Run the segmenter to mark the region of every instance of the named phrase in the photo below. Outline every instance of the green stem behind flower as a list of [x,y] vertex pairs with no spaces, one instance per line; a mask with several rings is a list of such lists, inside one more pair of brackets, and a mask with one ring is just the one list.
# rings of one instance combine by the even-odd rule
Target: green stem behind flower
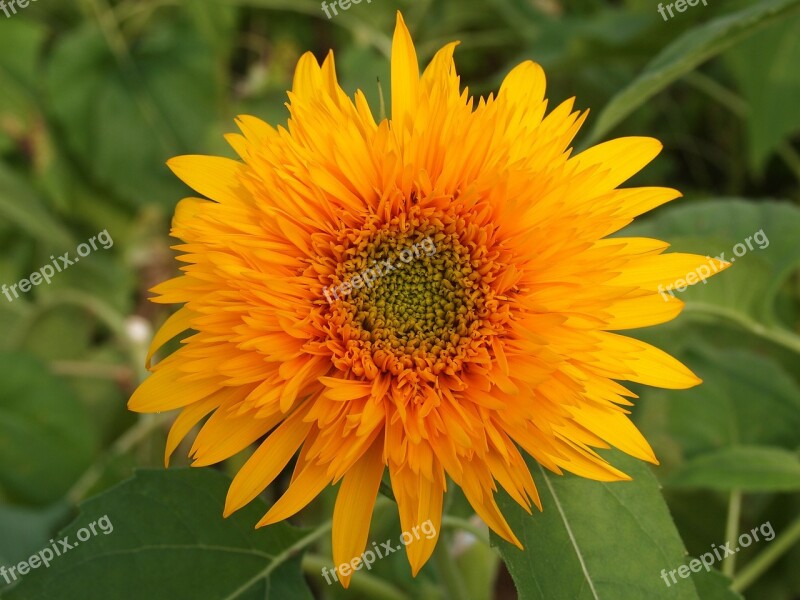
[[[728,514],[725,535],[725,542],[729,542],[731,546],[735,547],[735,543],[738,537],[740,516],[741,514],[742,494],[740,490],[733,490],[730,494]],[[722,566],[722,572],[729,577],[733,577],[735,570],[735,553],[725,557]]]
[[742,592],[760,577],[787,551],[800,541],[800,516],[762,552],[742,569],[731,585],[731,589],[736,592]]
[[470,597],[464,585],[464,579],[457,566],[449,547],[447,536],[446,537],[441,531],[432,557],[435,566],[445,590],[445,596],[446,600],[468,600]]
[[[412,600],[406,594],[392,585],[363,570],[353,574],[347,591],[358,592],[371,599],[378,600]],[[333,570],[334,566],[331,561],[319,555],[307,553],[303,556],[302,565],[304,573],[311,577],[317,578],[321,577],[321,571],[325,568]]]

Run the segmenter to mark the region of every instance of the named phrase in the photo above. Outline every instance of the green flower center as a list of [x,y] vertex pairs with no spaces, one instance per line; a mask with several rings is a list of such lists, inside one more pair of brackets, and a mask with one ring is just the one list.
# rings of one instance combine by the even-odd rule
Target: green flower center
[[438,355],[444,346],[458,342],[460,337],[469,335],[469,324],[474,318],[476,303],[481,300],[468,293],[469,279],[472,269],[463,248],[455,245],[453,239],[440,235],[437,245],[435,234],[414,231],[408,235],[376,240],[367,244],[364,250],[372,269],[373,282],[353,291],[349,299],[354,316],[354,322],[360,324],[375,346],[413,353],[417,349]]
[[351,246],[348,259],[342,262],[337,269],[338,282],[327,288],[327,294],[351,329],[351,339],[357,340],[359,348],[379,358],[388,352],[405,367],[420,367],[440,363],[440,370],[464,352],[464,346],[477,335],[481,315],[485,314],[484,297],[480,284],[481,276],[473,267],[469,248],[462,245],[455,231],[448,232],[434,225],[418,223],[405,229],[385,226]]

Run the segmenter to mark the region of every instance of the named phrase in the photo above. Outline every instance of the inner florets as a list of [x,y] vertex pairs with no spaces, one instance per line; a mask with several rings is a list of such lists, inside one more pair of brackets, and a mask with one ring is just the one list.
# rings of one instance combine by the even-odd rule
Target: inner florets
[[[472,271],[467,250],[460,245],[455,235],[443,234],[431,226],[397,234],[382,230],[360,250],[356,264],[368,264],[367,278],[373,277],[369,284],[354,290],[348,299],[354,323],[359,324],[366,335],[361,336],[363,341],[371,341],[373,348],[412,354],[417,351],[438,355],[458,342],[461,337],[469,335],[469,326],[475,316],[475,310],[481,302],[480,295],[470,291],[470,275]],[[344,268],[349,271],[354,265],[345,264]]]
[[410,218],[375,224],[363,230],[342,232],[342,252],[333,276],[323,290],[328,305],[327,318],[334,364],[340,369],[371,378],[382,371],[398,374],[404,371],[414,371],[426,379],[443,372],[453,374],[459,371],[463,363],[474,358],[478,347],[486,344],[487,318],[498,303],[484,277],[497,268],[481,259],[487,253],[470,240],[465,242],[459,224],[440,219]]

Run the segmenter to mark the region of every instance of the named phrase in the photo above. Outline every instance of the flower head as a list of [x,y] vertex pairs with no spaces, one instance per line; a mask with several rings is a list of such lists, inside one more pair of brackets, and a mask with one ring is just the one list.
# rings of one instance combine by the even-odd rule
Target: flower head
[[[679,314],[683,302],[658,291],[708,261],[707,257],[663,252],[669,244],[654,239],[608,237],[645,212],[681,195],[669,188],[617,188],[659,154],[660,142],[646,138],[619,138],[572,156],[570,144],[585,119],[568,100],[547,113],[544,70],[533,62],[522,63],[507,75],[497,95],[475,101],[461,86],[453,62],[454,42],[441,49],[420,76],[415,49],[399,14],[392,47],[391,119],[376,122],[361,91],[351,100],[338,85],[332,52],[320,66],[310,52],[300,59],[290,94],[288,128],[275,128],[251,116],[238,117],[241,133],[227,136],[241,160],[187,155],[168,162],[177,176],[206,198],[184,198],[176,208],[172,234],[179,239],[183,274],[154,288],[156,302],[184,304],[155,335],[150,355],[168,340],[190,330],[180,349],[158,364],[130,400],[131,410],[149,412],[182,408],[168,438],[166,459],[192,427],[209,414],[190,451],[197,467],[218,462],[261,440],[230,486],[225,513],[230,514],[255,498],[298,455],[290,486],[258,524],[270,524],[294,515],[329,485],[341,481],[334,512],[333,549],[336,565],[360,554],[366,545],[371,513],[382,476],[388,468],[404,531],[430,519],[438,533],[447,478],[459,485],[479,516],[500,536],[520,546],[493,499],[497,482],[525,509],[541,505],[521,449],[546,468],[604,481],[628,478],[594,451],[612,446],[641,459],[656,463],[651,447],[626,416],[632,395],[618,380],[669,388],[688,388],[700,381],[679,362],[652,346],[614,332],[666,322]],[[437,541],[434,535],[406,547],[414,574],[427,561]]]

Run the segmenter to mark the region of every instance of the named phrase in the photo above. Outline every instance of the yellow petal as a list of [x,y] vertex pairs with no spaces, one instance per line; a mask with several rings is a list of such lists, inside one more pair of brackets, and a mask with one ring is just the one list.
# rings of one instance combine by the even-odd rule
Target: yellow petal
[[611,316],[606,321],[604,329],[617,330],[640,328],[667,322],[678,316],[684,306],[683,302],[667,294],[648,294],[647,296],[617,300],[603,310]]
[[[238,453],[264,435],[279,423],[284,416],[280,413],[264,418],[259,418],[250,413],[239,415],[230,414],[225,410],[217,410],[205,424],[198,435],[192,447],[193,467],[199,467],[211,465],[222,461]],[[245,396],[249,393],[249,389],[245,387],[239,395]]]
[[221,203],[240,204],[246,199],[250,199],[250,194],[242,184],[247,169],[242,163],[226,158],[212,156],[192,155],[185,155],[170,159],[167,164],[173,173],[193,189],[207,197]]
[[180,443],[194,426],[205,416],[220,405],[221,401],[219,394],[213,394],[203,400],[194,403],[184,408],[172,425],[169,432],[165,448],[165,467],[169,467],[169,460],[171,455]]
[[[383,449],[383,441],[379,438],[362,457],[344,476],[338,492],[334,509],[332,534],[333,540],[333,557],[335,566],[349,561],[364,551],[368,537],[372,512],[383,472],[385,467],[382,459]],[[337,572],[340,581],[345,588],[349,586],[350,576]]]
[[600,353],[607,352],[615,359],[623,360],[633,374],[624,378],[630,381],[668,389],[685,389],[698,385],[702,381],[679,361],[661,350],[644,342],[631,338],[611,333],[600,332]]
[[592,183],[600,190],[611,190],[626,181],[654,159],[662,149],[662,144],[657,139],[642,137],[624,137],[599,144],[584,151],[572,158],[569,163],[578,165],[579,169],[583,170],[593,167],[597,168],[597,173]]
[[[391,481],[398,507],[403,535],[402,541],[405,546],[413,577],[415,576],[432,554],[438,539],[441,524],[444,483],[438,473],[432,481],[422,473],[413,473],[406,464],[405,466],[390,469]],[[433,532],[429,535],[420,534],[422,526]]]
[[293,81],[292,92],[300,99],[307,99],[320,94],[322,87],[322,80],[321,69],[317,61],[312,52],[306,52],[300,58],[296,67]]
[[[669,253],[661,255],[638,257],[631,260],[622,268],[622,272],[607,283],[611,285],[628,286],[637,286],[641,288],[657,291],[673,289],[680,280],[685,280],[678,285],[693,285],[697,283],[704,282],[711,276],[727,268],[731,264],[705,256],[683,253]],[[688,276],[691,282],[685,281]]]
[[278,476],[303,442],[311,428],[312,424],[304,422],[303,418],[307,413],[308,407],[304,406],[289,417],[264,441],[238,472],[231,484],[227,495],[224,516],[228,516],[252,500]]
[[605,441],[630,455],[654,464],[659,464],[652,449],[646,440],[626,414],[612,408],[604,409],[597,405],[587,402],[576,408],[573,413],[573,419],[593,431]]
[[150,344],[146,358],[146,367],[150,368],[151,361],[153,354],[169,340],[191,327],[191,319],[196,315],[187,308],[183,307],[169,317],[159,329]]
[[515,535],[500,511],[494,499],[491,487],[491,478],[487,470],[485,475],[489,475],[488,479],[480,480],[475,470],[468,467],[464,469],[464,478],[461,483],[462,490],[475,511],[491,529],[501,537],[519,548],[524,549],[520,541]]
[[414,45],[401,13],[398,10],[395,30],[392,43],[391,74],[392,119],[393,126],[402,130],[406,123],[406,119],[412,115],[418,101],[419,71],[418,61]]
[[330,478],[326,475],[327,466],[309,463],[290,485],[287,490],[258,523],[256,527],[266,526],[286,519],[297,513],[316,497],[330,482]]
[[175,361],[170,361],[170,364],[160,368],[143,382],[135,391],[129,400],[128,405],[129,410],[143,413],[167,411],[186,406],[202,399],[221,388],[220,378],[216,377],[200,380],[194,380],[188,381],[184,379],[185,375],[177,367]]

